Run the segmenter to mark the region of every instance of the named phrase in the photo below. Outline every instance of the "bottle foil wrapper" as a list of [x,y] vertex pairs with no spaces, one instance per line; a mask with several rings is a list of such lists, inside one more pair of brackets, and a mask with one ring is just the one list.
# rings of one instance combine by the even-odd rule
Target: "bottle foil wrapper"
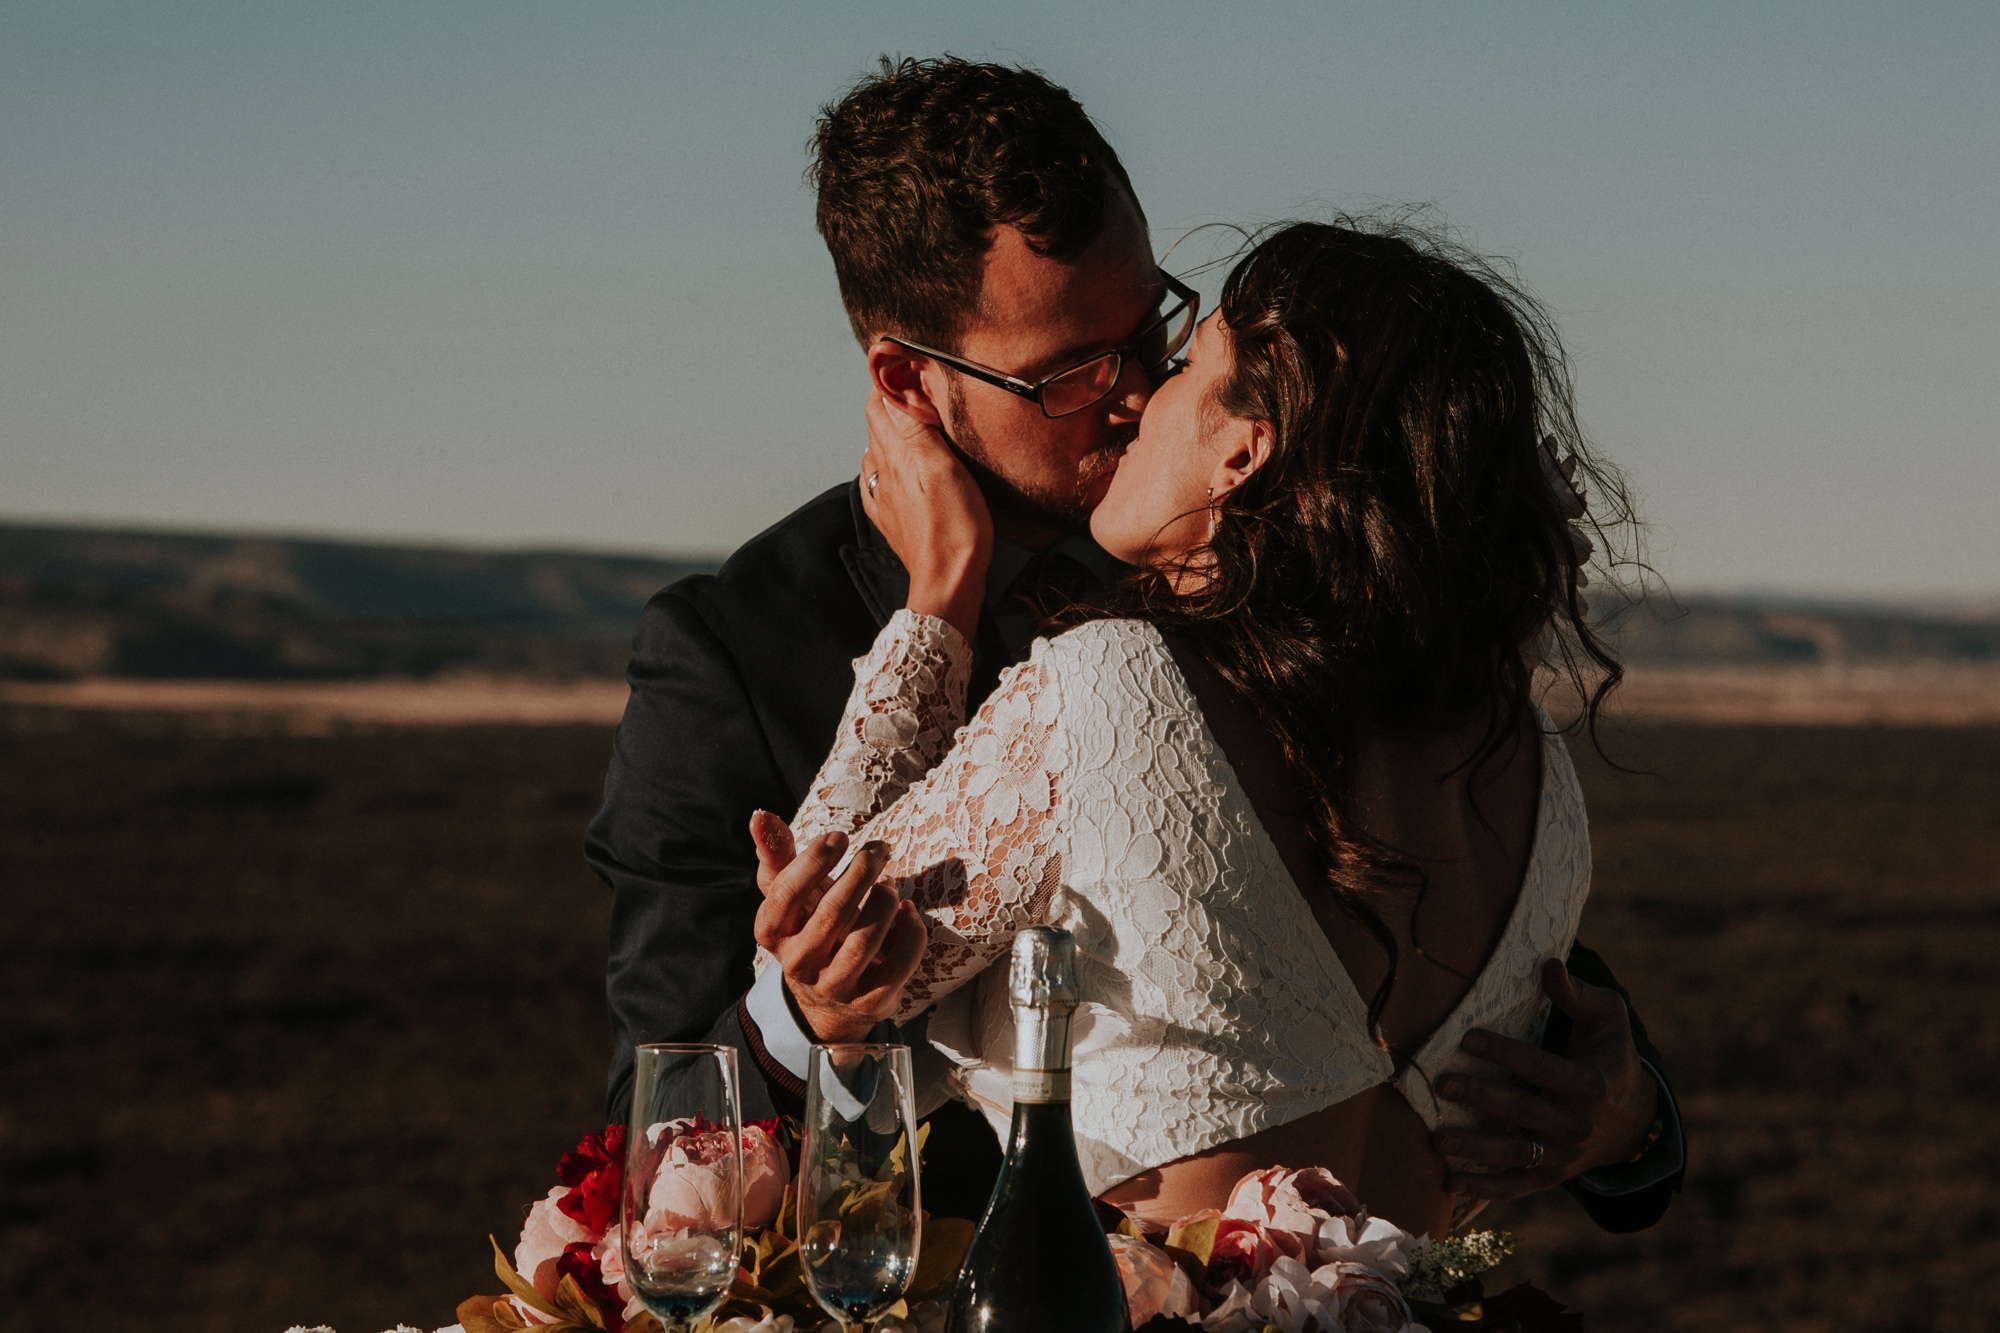
[[1016,935],[1011,959],[1010,988],[1016,1028],[1013,1093],[1015,1102],[1069,1101],[1070,1095],[1070,1019],[1078,1001],[1074,938],[1069,932],[1047,927],[1030,927]]

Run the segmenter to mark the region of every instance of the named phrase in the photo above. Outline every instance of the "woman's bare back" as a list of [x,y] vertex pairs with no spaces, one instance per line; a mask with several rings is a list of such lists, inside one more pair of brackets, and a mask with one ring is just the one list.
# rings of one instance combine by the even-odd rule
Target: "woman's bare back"
[[[1499,942],[1512,912],[1532,853],[1541,778],[1539,737],[1528,722],[1476,771],[1464,761],[1478,749],[1486,723],[1477,718],[1452,727],[1365,735],[1355,771],[1357,811],[1367,832],[1428,875],[1420,905],[1414,888],[1384,889],[1367,903],[1397,944],[1395,976],[1380,1014],[1380,1031],[1399,1068],[1458,1006]],[[1412,1231],[1442,1234],[1449,1226],[1452,1201],[1445,1189],[1447,1167],[1422,1119],[1394,1087],[1384,1083],[1315,1113],[1149,1171],[1106,1192],[1107,1200],[1161,1222],[1220,1203],[1243,1173],[1269,1165],[1326,1166],[1374,1210]],[[1342,906],[1318,871],[1318,857],[1306,819],[1308,798],[1273,736],[1199,656],[1176,645],[1173,652],[1210,727],[1306,902],[1361,997],[1372,1000],[1390,975],[1390,955],[1369,927]]]

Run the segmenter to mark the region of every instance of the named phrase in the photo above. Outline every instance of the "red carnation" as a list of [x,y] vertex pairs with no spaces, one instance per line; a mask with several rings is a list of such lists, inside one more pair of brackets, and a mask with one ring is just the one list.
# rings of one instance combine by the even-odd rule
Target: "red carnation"
[[566,1276],[572,1278],[583,1295],[595,1305],[603,1318],[607,1333],[621,1333],[624,1324],[623,1311],[626,1303],[603,1281],[598,1264],[592,1257],[593,1245],[586,1243],[575,1243],[566,1247],[556,1264],[557,1281]]
[[600,1238],[618,1215],[623,1180],[625,1128],[622,1124],[611,1124],[600,1134],[587,1134],[572,1153],[565,1154],[558,1164],[558,1177],[570,1192],[557,1201],[557,1209]]

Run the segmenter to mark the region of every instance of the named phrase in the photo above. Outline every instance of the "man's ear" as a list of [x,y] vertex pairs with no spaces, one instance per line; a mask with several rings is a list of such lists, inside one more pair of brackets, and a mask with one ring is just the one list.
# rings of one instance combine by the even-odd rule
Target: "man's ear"
[[1237,419],[1211,481],[1213,498],[1218,500],[1244,482],[1269,460],[1275,443],[1274,433],[1269,422]]
[[922,423],[943,429],[943,416],[926,385],[924,372],[931,364],[929,359],[884,338],[876,341],[868,350],[867,357],[870,376],[875,387],[887,401]]

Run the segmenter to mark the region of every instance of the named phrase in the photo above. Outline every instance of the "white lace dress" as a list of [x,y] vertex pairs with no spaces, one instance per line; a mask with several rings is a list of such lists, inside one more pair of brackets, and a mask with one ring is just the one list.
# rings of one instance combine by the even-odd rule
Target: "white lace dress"
[[1470,1026],[1536,1041],[1546,1014],[1538,964],[1568,954],[1588,888],[1591,868],[1584,806],[1565,745],[1547,724],[1536,833],[1525,881],[1499,944],[1469,992],[1401,1073],[1368,1033],[1365,1005],[1280,859],[1159,633],[1143,621],[1099,620],[1035,643],[1030,660],[1010,669],[971,723],[963,726],[970,648],[945,621],[898,611],[856,667],[856,683],[831,753],[793,827],[801,841],[834,828],[893,847],[885,878],[927,913],[931,940],[899,1019],[936,1005],[928,1032],[955,1065],[957,1089],[1006,1131],[1013,1029],[1003,960],[1018,929],[1048,923],[1076,934],[1081,1003],[1074,1022],[1073,1117],[1085,1178],[1097,1194],[1139,1172],[1303,1116],[1391,1080],[1432,1127],[1461,1114],[1430,1092],[1440,1073],[1481,1068],[1456,1048]]

